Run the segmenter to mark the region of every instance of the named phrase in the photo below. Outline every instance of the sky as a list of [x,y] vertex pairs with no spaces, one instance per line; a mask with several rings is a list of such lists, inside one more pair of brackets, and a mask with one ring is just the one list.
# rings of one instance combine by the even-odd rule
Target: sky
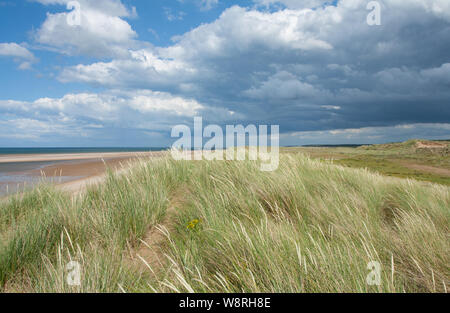
[[75,6],[68,6],[70,0],[0,0],[0,147],[168,147],[175,139],[170,137],[172,127],[181,124],[192,125],[195,116],[202,116],[204,125],[279,125],[281,145],[372,143],[399,141],[413,138],[450,139],[450,0],[378,0],[380,25],[369,25],[367,16],[375,12],[367,0],[241,0],[78,0]]

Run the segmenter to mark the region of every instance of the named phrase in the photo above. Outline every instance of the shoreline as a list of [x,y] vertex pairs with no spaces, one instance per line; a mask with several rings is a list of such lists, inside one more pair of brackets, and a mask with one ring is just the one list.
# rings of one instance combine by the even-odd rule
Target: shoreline
[[164,152],[164,150],[160,151],[153,151],[131,152],[108,152],[100,153],[96,152],[92,153],[64,153],[60,154],[56,153],[52,154],[20,154],[0,155],[0,163],[10,163],[33,162],[60,161],[82,160],[91,159],[100,159],[126,157],[141,157],[150,156],[156,153],[160,152]]
[[[6,197],[13,194],[22,192],[26,189],[33,188],[43,182],[49,182],[62,189],[74,193],[80,191],[85,185],[99,183],[106,172],[107,168],[117,171],[131,161],[141,158],[150,158],[164,155],[166,151],[150,151],[148,152],[118,152],[96,153],[51,154],[38,154],[14,155],[0,156],[0,165],[7,167],[9,163],[15,166],[26,163],[33,164],[33,162],[50,162],[43,166],[36,166],[35,168],[13,171],[0,172],[0,179],[3,174],[3,181],[0,181],[0,197]],[[58,182],[58,177],[64,178]],[[7,188],[7,192],[3,191]]]

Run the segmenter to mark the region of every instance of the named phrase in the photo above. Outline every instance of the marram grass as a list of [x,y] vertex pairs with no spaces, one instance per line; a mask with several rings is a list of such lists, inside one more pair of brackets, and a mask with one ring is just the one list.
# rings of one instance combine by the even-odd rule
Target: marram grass
[[[449,281],[449,256],[450,188],[442,185],[386,177],[363,170],[345,168],[293,154],[281,156],[279,169],[273,172],[260,172],[258,163],[249,161],[175,161],[169,158],[141,160],[122,175],[110,173],[103,184],[90,188],[82,196],[75,198],[45,186],[24,195],[12,197],[0,204],[0,288],[5,292],[23,291],[28,292],[446,292]],[[163,240],[157,243],[160,250],[158,268],[144,256],[141,261],[136,252],[147,247],[142,241],[148,232],[157,229],[164,233]],[[79,262],[81,270],[81,286],[68,286],[66,264],[73,260]],[[367,266],[372,260],[381,263],[381,280],[379,285],[367,285],[366,278],[369,273]]]

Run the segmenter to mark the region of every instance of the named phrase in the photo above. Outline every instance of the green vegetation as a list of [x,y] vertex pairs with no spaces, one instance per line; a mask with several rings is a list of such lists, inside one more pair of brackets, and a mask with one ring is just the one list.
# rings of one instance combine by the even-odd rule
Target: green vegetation
[[[446,291],[449,280],[449,255],[450,188],[446,186],[387,177],[361,169],[346,168],[299,154],[282,154],[278,171],[261,173],[257,162],[177,161],[167,158],[139,161],[124,175],[109,173],[105,183],[88,189],[86,193],[75,198],[44,186],[22,196],[12,197],[0,204],[0,289],[5,292],[185,292],[425,292]],[[71,259],[81,263],[81,286],[69,286],[66,281],[67,272],[66,265]],[[366,282],[369,261],[378,261],[381,265],[381,286],[369,286]],[[148,246],[142,241],[150,231],[158,233],[157,228],[164,233],[162,240]]]
[[306,147],[284,148],[281,150],[286,153],[305,153],[314,158],[325,159],[331,159],[336,164],[342,165],[355,168],[364,168],[381,173],[388,176],[393,176],[403,178],[412,178],[418,180],[438,183],[450,186],[450,141],[444,141],[408,140],[407,142],[367,146],[362,146],[357,148],[341,147]]

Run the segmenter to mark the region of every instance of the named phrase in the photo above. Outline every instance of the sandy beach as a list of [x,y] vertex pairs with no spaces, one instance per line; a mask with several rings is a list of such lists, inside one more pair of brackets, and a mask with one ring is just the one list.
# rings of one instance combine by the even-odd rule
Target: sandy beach
[[[22,185],[33,186],[44,180],[54,183],[64,190],[71,192],[77,192],[86,185],[97,183],[102,180],[107,168],[114,170],[126,165],[129,161],[138,158],[146,158],[162,156],[165,152],[150,151],[152,152],[124,152],[90,153],[56,154],[22,154],[0,156],[0,164],[4,168],[11,168],[15,166],[20,168],[20,164],[30,165],[31,169],[16,171],[8,171],[8,178],[4,178],[0,183],[0,187],[3,191],[0,195],[4,196],[5,194],[21,190]],[[41,162],[47,162],[40,166]]]
[[75,160],[100,159],[111,159],[124,158],[126,159],[138,157],[152,156],[156,152],[150,151],[152,152],[117,152],[95,153],[80,153],[58,154],[20,154],[0,155],[0,163],[23,162],[31,162],[52,161]]

